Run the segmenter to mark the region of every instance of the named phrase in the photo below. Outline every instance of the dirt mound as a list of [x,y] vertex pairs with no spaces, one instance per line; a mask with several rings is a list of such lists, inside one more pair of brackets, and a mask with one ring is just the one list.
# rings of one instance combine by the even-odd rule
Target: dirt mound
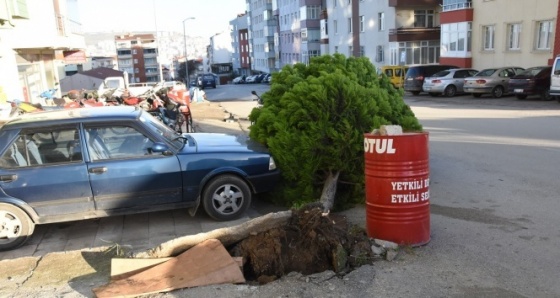
[[324,215],[321,209],[316,207],[308,207],[293,211],[291,219],[287,226],[275,229],[249,237],[238,243],[230,249],[230,255],[243,257],[245,261],[244,268],[244,274],[247,280],[254,280],[264,283],[274,280],[290,272],[299,272],[303,274],[309,274],[332,270],[338,273],[344,273],[362,265],[373,261],[373,255],[370,242],[364,230],[356,226],[350,226],[345,217],[332,214]]

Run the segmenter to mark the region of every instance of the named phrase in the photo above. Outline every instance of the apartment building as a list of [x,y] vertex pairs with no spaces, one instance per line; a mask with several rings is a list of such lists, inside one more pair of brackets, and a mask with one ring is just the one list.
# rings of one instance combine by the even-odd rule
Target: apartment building
[[479,69],[490,67],[507,66],[518,66],[526,68],[532,66],[547,65],[553,56],[555,29],[557,20],[558,0],[541,0],[535,1],[513,0],[472,0],[472,11],[473,15],[472,30],[472,67]]
[[[275,36],[277,28],[277,20],[273,14],[273,0],[246,0],[248,11],[249,39],[250,46],[249,51],[251,54],[251,68],[253,72],[259,73],[263,72],[268,73],[279,70],[276,61]],[[287,2],[292,0],[283,0]]]
[[22,100],[30,102],[41,102],[39,95],[44,91],[55,87],[61,78],[65,76],[64,66],[68,64],[80,64],[85,62],[86,58],[84,53],[85,45],[78,16],[73,14],[77,9],[77,0],[54,0],[50,1],[38,0],[15,1],[9,0],[0,0],[0,101],[11,100]]
[[232,62],[233,74],[237,76],[242,75],[251,75],[251,64],[249,48],[250,48],[249,39],[248,18],[247,14],[239,14],[236,19],[230,21],[232,45],[233,52],[232,53]]
[[115,45],[117,52],[117,58],[118,70],[128,73],[131,83],[146,82],[157,82],[161,81],[160,72],[160,67],[158,59],[158,47],[157,42],[153,34],[124,34],[115,36]]
[[210,70],[209,72],[213,73],[218,76],[220,84],[224,84],[231,79],[230,76],[232,72],[232,40],[231,35],[225,32],[221,32],[214,35],[210,38],[210,43],[208,47],[208,62]]

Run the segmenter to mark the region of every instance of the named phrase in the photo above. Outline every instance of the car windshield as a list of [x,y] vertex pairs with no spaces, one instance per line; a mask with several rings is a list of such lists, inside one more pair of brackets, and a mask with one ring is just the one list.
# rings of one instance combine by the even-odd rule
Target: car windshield
[[434,77],[443,77],[447,76],[450,72],[451,71],[446,70],[438,72],[431,76]]
[[181,135],[169,127],[165,125],[160,121],[147,112],[142,112],[139,120],[144,123],[145,123],[147,128],[154,133],[163,137],[164,138],[177,149],[182,148],[184,144],[184,139],[176,139]]
[[477,77],[490,76],[494,74],[499,69],[485,69],[476,74],[475,77]]

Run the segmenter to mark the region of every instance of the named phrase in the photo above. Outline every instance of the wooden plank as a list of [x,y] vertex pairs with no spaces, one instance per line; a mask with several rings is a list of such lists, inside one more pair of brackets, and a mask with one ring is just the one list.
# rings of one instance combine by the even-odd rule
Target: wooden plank
[[129,277],[147,269],[148,269],[171,259],[172,258],[143,259],[130,258],[113,258],[111,261],[111,281],[112,281]]
[[180,255],[165,262],[126,278],[114,281],[104,286],[93,289],[94,294],[98,297],[133,297],[138,295],[165,292],[182,288],[192,287],[215,284],[230,283],[241,283],[246,282],[238,265],[226,250],[220,241],[215,239],[209,239],[193,247]]

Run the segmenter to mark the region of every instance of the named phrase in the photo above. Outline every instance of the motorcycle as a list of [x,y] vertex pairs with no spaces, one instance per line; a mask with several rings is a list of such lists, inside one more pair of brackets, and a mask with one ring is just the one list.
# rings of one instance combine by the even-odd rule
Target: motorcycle
[[[160,93],[153,93],[155,94],[146,100],[150,105],[151,108],[147,111],[163,123],[170,127],[179,133],[182,133],[182,129],[183,125],[186,121],[184,114],[181,111],[182,104],[173,100],[164,94]],[[187,129],[188,132],[188,126]]]
[[262,107],[263,103],[263,101],[260,96],[256,93],[257,92],[253,90],[254,91],[251,91],[252,96],[253,94],[253,101],[257,101],[257,105],[258,107]]

